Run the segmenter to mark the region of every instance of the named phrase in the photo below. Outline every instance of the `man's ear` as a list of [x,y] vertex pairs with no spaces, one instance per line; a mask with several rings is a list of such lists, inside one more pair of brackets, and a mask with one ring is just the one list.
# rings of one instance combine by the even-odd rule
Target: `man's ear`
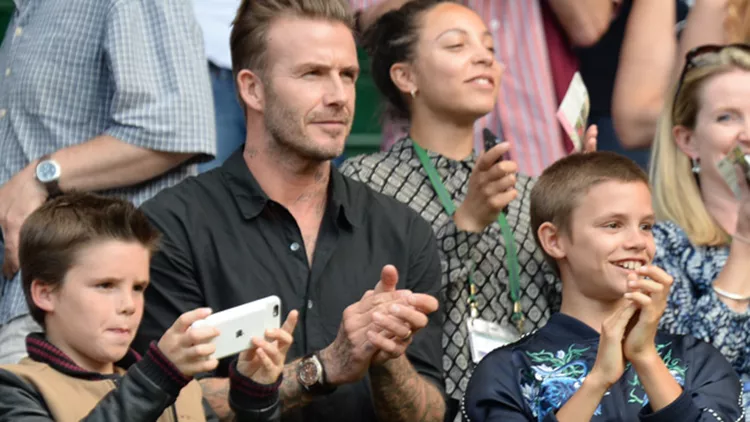
[[52,285],[36,279],[32,281],[30,292],[32,301],[37,307],[46,312],[50,312],[54,311],[56,304],[56,300],[57,285]]
[[554,259],[563,259],[566,255],[566,250],[561,241],[561,234],[559,229],[553,224],[549,222],[545,222],[539,226],[538,232],[537,232],[541,248]]
[[265,101],[265,92],[263,84],[258,74],[246,69],[242,69],[237,75],[237,85],[238,93],[246,108],[260,112],[264,111]]
[[673,127],[672,132],[674,140],[678,148],[691,159],[698,159],[698,152],[696,143],[694,142],[693,131],[685,126],[680,125]]
[[416,83],[416,79],[414,74],[412,65],[402,62],[392,64],[390,71],[391,79],[396,87],[403,93],[409,95],[413,92],[417,92],[419,88]]

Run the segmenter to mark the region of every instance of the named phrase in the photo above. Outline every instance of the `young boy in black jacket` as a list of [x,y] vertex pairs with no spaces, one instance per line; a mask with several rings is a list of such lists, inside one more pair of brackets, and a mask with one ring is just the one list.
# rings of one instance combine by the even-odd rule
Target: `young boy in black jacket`
[[561,312],[552,316],[547,325],[531,335],[488,354],[475,370],[462,404],[465,420],[473,422],[498,421],[653,421],[676,422],[709,421],[737,421],[743,418],[739,379],[723,356],[711,346],[692,337],[658,332],[657,327],[665,307],[672,278],[659,268],[650,264],[656,251],[651,229],[655,219],[646,174],[631,160],[612,153],[574,154],[557,162],[544,171],[531,192],[532,227],[549,263],[562,276],[563,298]]
[[[20,261],[25,295],[32,315],[45,331],[27,336],[28,355],[19,364],[0,366],[0,421],[126,421],[130,422],[218,420],[210,407],[203,403],[200,385],[191,379],[195,374],[213,370],[219,362],[210,357],[216,347],[209,342],[220,333],[212,327],[190,328],[191,324],[210,315],[209,309],[198,309],[183,314],[157,343],[153,342],[143,359],[129,348],[142,317],[145,291],[149,281],[149,262],[160,236],[141,212],[128,202],[85,194],[71,194],[59,197],[43,205],[25,221],[20,234]],[[286,353],[291,344],[298,313],[292,310],[283,328],[266,332],[266,339],[253,339],[254,347],[242,353],[232,366],[230,402],[238,421],[279,421],[278,389]]]

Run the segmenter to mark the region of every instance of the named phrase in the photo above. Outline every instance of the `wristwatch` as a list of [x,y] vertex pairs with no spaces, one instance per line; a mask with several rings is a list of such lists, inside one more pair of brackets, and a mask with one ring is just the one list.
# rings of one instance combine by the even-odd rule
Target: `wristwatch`
[[40,160],[36,167],[35,174],[36,178],[45,188],[50,198],[60,195],[62,192],[59,187],[59,181],[61,174],[61,167],[55,160],[51,159],[50,155],[45,155]]
[[297,377],[298,381],[302,386],[306,392],[312,395],[326,395],[331,393],[336,390],[336,386],[327,383],[324,367],[317,352],[306,355],[307,356],[303,357],[297,367]]

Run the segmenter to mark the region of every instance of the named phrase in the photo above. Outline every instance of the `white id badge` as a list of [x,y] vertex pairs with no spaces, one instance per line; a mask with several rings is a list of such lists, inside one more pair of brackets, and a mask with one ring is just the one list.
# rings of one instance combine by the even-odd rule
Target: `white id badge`
[[469,344],[473,362],[477,365],[483,357],[495,349],[519,340],[520,338],[515,329],[510,327],[504,327],[496,323],[479,318],[467,319],[467,325],[469,336]]

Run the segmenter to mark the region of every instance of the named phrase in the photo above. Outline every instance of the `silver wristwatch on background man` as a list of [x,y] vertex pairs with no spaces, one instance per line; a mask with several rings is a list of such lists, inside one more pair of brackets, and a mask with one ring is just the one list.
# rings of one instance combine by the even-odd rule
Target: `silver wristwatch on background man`
[[45,187],[50,198],[60,195],[62,192],[59,187],[59,181],[61,174],[61,167],[55,160],[51,159],[50,155],[46,155],[41,157],[36,167],[35,172],[36,179]]

